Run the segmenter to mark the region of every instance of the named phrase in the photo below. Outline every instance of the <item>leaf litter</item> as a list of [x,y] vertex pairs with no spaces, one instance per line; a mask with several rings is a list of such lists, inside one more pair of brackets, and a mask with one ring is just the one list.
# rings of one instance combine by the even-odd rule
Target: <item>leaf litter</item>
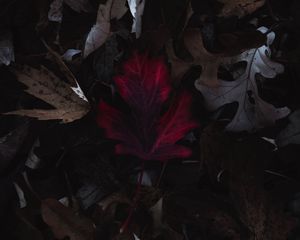
[[283,1],[213,0],[196,1],[192,0],[153,1],[139,0],[56,0],[52,1],[33,1],[31,5],[18,1],[3,1],[3,10],[0,14],[0,151],[1,191],[0,204],[1,234],[7,239],[57,239],[92,240],[96,239],[151,240],[233,239],[282,240],[299,238],[299,131],[299,22],[295,12],[300,10],[296,3]]

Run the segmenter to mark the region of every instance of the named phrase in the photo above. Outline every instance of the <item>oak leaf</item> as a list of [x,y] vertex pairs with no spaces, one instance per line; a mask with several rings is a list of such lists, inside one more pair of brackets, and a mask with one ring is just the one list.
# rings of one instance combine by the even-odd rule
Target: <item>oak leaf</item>
[[[249,32],[224,34],[219,38],[224,39],[226,36],[226,39],[231,38],[230,44],[229,46],[227,40],[227,45],[223,44],[225,48],[222,52],[218,53],[212,53],[207,50],[204,45],[202,35],[200,29],[187,29],[184,34],[184,44],[186,48],[191,55],[193,59],[192,61],[185,61],[177,57],[170,42],[167,46],[167,51],[170,62],[172,66],[172,77],[173,81],[178,82],[191,67],[200,65],[202,69],[200,77],[198,81],[202,84],[211,87],[216,87],[219,85],[218,74],[218,68],[222,62],[227,62],[227,57],[234,56],[248,49],[255,47],[261,46],[265,41],[265,37],[258,31]],[[249,38],[254,40],[249,42]],[[234,45],[234,48],[230,45]]]
[[[245,72],[239,76],[235,77],[235,81],[226,81],[218,80],[220,84],[216,87],[211,87],[202,83],[200,78],[195,83],[196,88],[201,92],[205,100],[207,109],[213,111],[217,109],[225,104],[235,102],[239,102],[239,107],[232,121],[228,124],[226,129],[230,131],[252,131],[265,126],[274,124],[276,120],[284,117],[288,115],[290,111],[287,107],[280,108],[276,108],[271,104],[266,102],[259,96],[256,81],[256,75],[260,74],[264,77],[269,78],[273,78],[278,74],[284,71],[283,65],[275,62],[270,59],[271,51],[269,46],[273,41],[276,35],[272,32],[268,34],[267,44],[256,49],[251,49],[232,59],[231,63],[240,62],[246,62],[247,64]],[[268,30],[263,27],[258,30],[264,32]]]

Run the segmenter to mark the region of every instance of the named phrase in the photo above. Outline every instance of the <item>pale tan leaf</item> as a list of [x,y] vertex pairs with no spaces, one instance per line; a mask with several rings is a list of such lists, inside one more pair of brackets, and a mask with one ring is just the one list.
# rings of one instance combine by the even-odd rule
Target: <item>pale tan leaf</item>
[[95,229],[94,225],[92,221],[82,216],[75,214],[72,209],[65,206],[55,199],[47,199],[42,201],[41,210],[42,217],[46,224],[50,226],[56,238],[61,239],[67,237],[71,240],[90,240],[94,239],[94,235]]
[[85,58],[91,53],[104,44],[111,35],[111,31],[110,27],[111,25],[110,21],[113,19],[119,19],[126,13],[128,9],[125,5],[126,0],[107,0],[106,5],[100,4],[99,6],[97,15],[97,19],[95,25],[91,29],[87,37],[85,44],[83,56]]
[[111,12],[113,1],[114,0],[107,0],[106,5],[100,4],[98,10],[96,23],[92,28],[89,33],[87,37],[84,49],[84,58],[86,57],[95,50],[105,43],[108,38],[110,35],[110,26]]
[[27,66],[26,66],[21,70],[14,70],[18,80],[28,87],[25,91],[30,94],[42,100],[56,108],[57,109],[44,110],[40,109],[26,110],[19,110],[6,113],[4,114],[15,114],[32,117],[35,117],[41,120],[61,119],[65,123],[71,122],[81,118],[88,113],[90,108],[89,103],[76,94],[72,89],[70,85],[62,81],[49,70],[42,66],[40,70]]
[[224,5],[221,11],[220,16],[228,17],[231,16],[235,16],[242,17],[244,16],[252,13],[265,4],[265,0],[220,0],[218,1],[224,4]]

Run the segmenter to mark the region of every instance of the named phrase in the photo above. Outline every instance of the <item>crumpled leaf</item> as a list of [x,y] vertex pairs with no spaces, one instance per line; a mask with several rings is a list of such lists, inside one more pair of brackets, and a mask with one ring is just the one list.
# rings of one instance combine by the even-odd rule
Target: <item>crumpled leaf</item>
[[66,4],[75,11],[79,13],[84,12],[90,12],[92,8],[88,0],[53,0],[50,5],[50,8],[48,12],[48,18],[50,21],[57,22],[61,23],[63,18],[63,6],[64,2]]
[[176,144],[186,133],[197,126],[197,123],[191,120],[191,113],[188,111],[191,103],[191,96],[186,92],[177,97],[177,101],[165,113],[161,118],[160,115],[162,105],[167,99],[171,90],[167,67],[161,59],[151,59],[146,55],[142,55],[134,54],[123,66],[123,74],[116,76],[114,80],[122,97],[127,103],[132,111],[129,116],[101,101],[99,105],[99,111],[98,122],[99,126],[105,129],[107,137],[120,141],[115,150],[117,154],[129,154],[134,155],[144,160],[166,160],[179,157],[188,157],[192,152],[187,148]]
[[133,17],[133,21],[132,30],[133,33],[136,33],[136,38],[139,38],[141,34],[142,28],[142,16],[143,14],[146,1],[147,0],[128,0],[128,3],[130,11]]
[[0,38],[0,66],[3,64],[8,66],[11,62],[15,60],[14,49],[12,40],[12,36],[9,32],[8,34],[3,34]]
[[62,56],[63,60],[68,61],[66,62],[70,62],[72,61],[74,56],[79,54],[80,52],[81,54],[81,50],[75,49],[68,49]]
[[[24,116],[33,117],[37,118],[41,120],[48,120],[61,119],[63,123],[67,123],[72,122],[81,118],[89,112],[90,108],[89,103],[85,100],[80,97],[76,92],[82,92],[74,88],[74,91],[70,85],[62,81],[50,71],[43,66],[42,66],[40,70],[27,66],[25,66],[22,70],[18,70],[14,69],[13,71],[17,76],[19,81],[26,85],[28,88],[26,92],[42,100],[56,108],[54,109],[46,110],[40,109],[24,110],[26,109],[16,110],[4,114],[15,114]],[[77,88],[80,86],[78,84]]]
[[111,27],[110,21],[113,19],[118,19],[120,18],[126,13],[127,9],[125,6],[125,1],[123,0],[107,0],[106,5],[100,4],[98,10],[96,23],[92,28],[89,33],[87,37],[84,49],[84,58],[94,51],[102,45],[104,44],[111,34],[110,25]]
[[[251,48],[260,46],[264,43],[265,39],[261,33],[256,31],[248,33],[249,32],[241,33],[235,33],[227,34],[227,38],[230,36],[233,41],[234,49],[231,45],[221,53],[212,53],[207,50],[204,45],[201,32],[199,29],[190,29],[185,31],[184,36],[184,43],[186,48],[193,58],[193,60],[189,62],[184,61],[178,58],[175,54],[173,48],[169,42],[167,49],[169,60],[172,65],[172,77],[173,81],[178,82],[191,67],[199,65],[203,68],[202,69],[200,77],[198,81],[205,85],[212,87],[215,87],[219,85],[218,74],[218,69],[221,63],[224,62],[226,57],[233,56]],[[254,41],[249,41],[249,39],[254,39]],[[223,38],[225,35],[223,33]]]
[[265,0],[254,0],[256,1],[250,0],[217,0],[220,2],[224,4],[224,5],[219,15],[224,17],[235,16],[242,17],[244,16],[252,13],[265,4]]
[[67,237],[71,240],[90,240],[94,239],[94,235],[95,229],[93,222],[89,219],[84,217],[77,214],[70,208],[66,207],[61,203],[55,199],[47,199],[42,201],[41,210],[42,217],[46,224],[50,226],[56,238],[61,239]]
[[50,4],[50,8],[48,12],[48,17],[49,21],[57,22],[61,23],[63,18],[63,0],[52,0],[54,1]]
[[282,130],[279,134],[276,139],[276,143],[281,147],[291,144],[300,144],[300,110],[296,110],[296,111],[292,113],[289,117],[290,122],[287,126],[287,127]]
[[[276,35],[272,32],[267,35],[267,45],[256,49],[252,49],[243,53],[232,60],[232,62],[240,62],[244,61],[248,64],[245,71],[241,76],[236,77],[235,81],[226,81],[220,80],[220,87],[212,88],[203,84],[199,78],[195,84],[196,88],[201,92],[204,97],[207,109],[213,111],[227,103],[238,102],[239,106],[236,114],[232,121],[227,125],[226,129],[230,131],[251,131],[265,126],[274,124],[276,120],[284,117],[288,115],[290,111],[287,107],[281,108],[276,108],[259,97],[255,78],[256,74],[260,74],[264,77],[269,78],[273,78],[278,74],[283,72],[284,68],[281,64],[273,62],[270,58],[271,52],[269,45],[273,42]],[[258,30],[264,32],[268,30],[263,27]]]

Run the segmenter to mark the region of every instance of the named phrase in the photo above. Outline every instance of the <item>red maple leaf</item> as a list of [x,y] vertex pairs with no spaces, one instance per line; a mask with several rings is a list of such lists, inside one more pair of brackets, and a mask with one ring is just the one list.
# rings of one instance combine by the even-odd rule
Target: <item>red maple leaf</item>
[[190,107],[192,99],[188,93],[184,92],[177,97],[177,101],[171,105],[169,109],[161,117],[161,109],[163,104],[167,99],[171,90],[169,72],[162,58],[158,58],[152,59],[145,55],[135,53],[132,57],[125,62],[123,66],[123,74],[119,75],[114,78],[115,83],[120,94],[127,103],[131,110],[131,114],[126,114],[102,101],[100,101],[99,108],[98,123],[100,127],[104,128],[107,137],[119,141],[115,148],[116,154],[129,154],[134,155],[144,160],[158,160],[163,161],[174,158],[187,157],[192,153],[189,148],[176,144],[185,134],[199,125],[191,119]]

